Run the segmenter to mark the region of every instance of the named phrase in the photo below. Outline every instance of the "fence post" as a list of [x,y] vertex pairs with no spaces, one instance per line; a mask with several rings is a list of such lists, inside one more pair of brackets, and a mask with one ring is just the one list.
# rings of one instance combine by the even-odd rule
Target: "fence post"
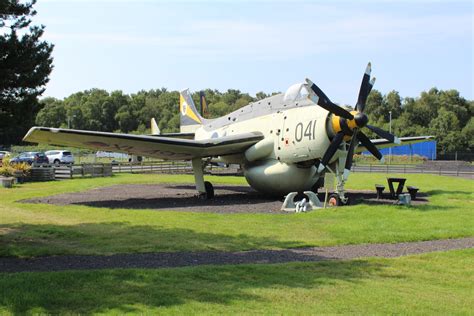
[[441,169],[442,167],[440,165],[439,170],[439,175],[441,175]]

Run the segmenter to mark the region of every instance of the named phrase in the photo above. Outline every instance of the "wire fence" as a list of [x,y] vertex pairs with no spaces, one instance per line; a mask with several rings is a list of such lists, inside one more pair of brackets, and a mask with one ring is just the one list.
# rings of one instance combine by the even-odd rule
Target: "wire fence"
[[[63,179],[86,176],[100,176],[109,175],[112,173],[151,173],[174,174],[193,174],[192,164],[188,161],[155,161],[153,162],[129,163],[128,162],[109,164],[81,164],[54,166],[50,166],[55,169],[56,178]],[[415,174],[430,174],[461,177],[472,179],[474,178],[474,166],[470,164],[452,163],[448,164],[438,163],[429,163],[421,165],[406,164],[404,165],[385,165],[379,164],[357,165],[353,165],[351,171],[355,173],[363,172],[368,173]],[[222,166],[220,165],[208,164],[205,169],[205,173],[219,175],[243,175],[243,172],[239,165]]]

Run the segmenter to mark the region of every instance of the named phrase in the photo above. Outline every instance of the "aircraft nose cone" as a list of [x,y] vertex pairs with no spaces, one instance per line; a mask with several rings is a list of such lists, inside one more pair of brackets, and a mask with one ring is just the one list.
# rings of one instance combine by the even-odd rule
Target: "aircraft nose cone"
[[354,119],[358,127],[361,128],[365,126],[368,122],[368,118],[366,114],[358,112],[354,117]]

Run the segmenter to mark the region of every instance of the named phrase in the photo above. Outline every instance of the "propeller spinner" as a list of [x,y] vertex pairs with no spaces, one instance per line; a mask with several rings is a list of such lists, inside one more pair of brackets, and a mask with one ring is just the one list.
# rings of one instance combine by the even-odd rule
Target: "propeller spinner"
[[352,164],[354,151],[359,142],[366,147],[370,153],[383,162],[383,156],[377,148],[361,130],[362,128],[366,127],[381,137],[393,143],[400,143],[399,139],[390,133],[377,127],[366,124],[370,121],[364,111],[369,93],[370,93],[375,82],[375,78],[370,79],[371,69],[371,63],[368,63],[362,79],[357,102],[353,111],[349,111],[333,103],[318,86],[308,79],[305,80],[312,91],[309,96],[312,101],[328,111],[332,114],[332,129],[335,134],[318,167],[318,173],[322,172],[334,155],[344,139],[349,140],[350,138],[350,143],[346,159],[344,174],[344,179],[347,180]]

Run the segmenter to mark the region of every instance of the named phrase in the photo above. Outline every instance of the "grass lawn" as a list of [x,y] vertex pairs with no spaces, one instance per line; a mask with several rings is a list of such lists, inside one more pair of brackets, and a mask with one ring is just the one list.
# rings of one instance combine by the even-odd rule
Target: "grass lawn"
[[147,270],[139,269],[0,274],[0,314],[61,314],[94,313],[115,314],[132,313],[188,315],[193,314],[322,314],[350,313],[355,314],[409,314],[472,315],[474,274],[473,261],[474,249],[427,254],[391,259],[370,258],[361,260],[266,265],[206,266],[187,268]]
[[[30,183],[18,186],[13,189],[0,189],[0,256],[10,256],[23,257],[59,254],[105,254],[135,252],[224,250],[279,249],[294,247],[424,240],[474,236],[474,217],[473,180],[432,175],[406,174],[407,185],[416,185],[431,196],[429,204],[415,207],[359,205],[297,214],[215,214],[184,212],[98,208],[78,205],[60,206],[41,204],[28,204],[16,202],[21,199],[89,189],[107,185],[127,183],[193,182],[192,176],[178,175],[139,175],[123,174],[108,178],[78,179],[58,182]],[[386,183],[386,174],[371,174],[353,173],[349,179],[348,188],[373,190],[374,183]],[[245,179],[237,177],[210,177],[206,178],[214,183],[245,184]]]

